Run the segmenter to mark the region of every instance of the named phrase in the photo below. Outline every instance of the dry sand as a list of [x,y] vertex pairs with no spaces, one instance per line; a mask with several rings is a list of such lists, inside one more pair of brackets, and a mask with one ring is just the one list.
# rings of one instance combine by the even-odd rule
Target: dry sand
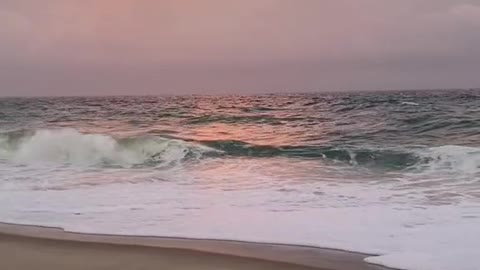
[[7,224],[1,223],[0,228],[0,270],[131,270],[169,269],[176,270],[201,270],[205,269],[214,270],[218,269],[229,270],[245,269],[252,270],[260,269],[297,270],[317,269],[332,270],[379,270],[384,268],[364,263],[363,258],[367,255],[341,251],[308,247],[241,242],[229,241],[184,239],[179,238],[137,237],[81,234],[65,232],[61,229]]

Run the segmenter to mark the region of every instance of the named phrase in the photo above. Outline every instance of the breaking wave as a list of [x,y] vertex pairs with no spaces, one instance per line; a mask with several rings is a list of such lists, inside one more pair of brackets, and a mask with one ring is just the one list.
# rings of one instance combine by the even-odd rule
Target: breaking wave
[[321,159],[329,162],[374,168],[397,170],[415,169],[428,170],[449,170],[475,174],[480,171],[480,148],[463,146],[449,145],[426,148],[408,148],[376,149],[372,147],[310,146],[285,146],[255,145],[240,141],[199,141],[153,136],[141,136],[118,139],[108,135],[98,134],[84,134],[74,129],[44,129],[33,131],[18,131],[0,134],[0,159],[13,161],[24,164],[48,162],[53,163],[94,166],[100,165],[125,167],[170,165],[175,164],[188,160],[196,160],[208,157],[254,157],[258,158],[275,157]]
[[139,137],[123,139],[116,139],[108,135],[94,134],[83,134],[73,129],[45,130],[13,132],[0,136],[0,158],[12,160],[21,163],[31,163],[48,162],[79,165],[106,165],[128,167],[139,165],[145,165],[154,166],[160,164],[169,164],[176,163],[188,158],[200,158],[204,153],[216,151],[207,147],[190,143],[184,141],[157,137]]
[[275,156],[295,157],[304,158],[321,158],[329,161],[346,163],[352,165],[389,169],[396,169],[449,170],[470,173],[476,173],[480,172],[480,148],[474,147],[451,145],[447,145],[435,147],[424,148],[416,147],[399,147],[387,149],[383,148],[367,147],[360,148],[351,146],[347,147],[343,146],[286,146],[278,147],[266,145],[254,145],[239,141],[202,141],[203,144],[213,148],[221,150],[229,155],[236,156],[270,157]]
[[440,170],[446,170],[460,172],[470,174],[480,174],[480,148],[476,147],[461,146],[455,145],[446,145],[442,146],[428,148],[427,150],[417,153],[425,161],[422,167],[427,170],[437,171]]

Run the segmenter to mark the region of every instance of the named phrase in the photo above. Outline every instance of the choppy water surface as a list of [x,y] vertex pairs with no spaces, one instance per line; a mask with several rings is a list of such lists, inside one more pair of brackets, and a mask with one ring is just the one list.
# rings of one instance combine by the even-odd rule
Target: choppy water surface
[[87,232],[231,239],[313,245],[382,254],[368,261],[408,269],[475,269],[480,263],[480,162],[480,90],[428,91],[240,96],[106,97],[33,98],[0,98],[0,220],[19,223],[59,226],[69,230]]

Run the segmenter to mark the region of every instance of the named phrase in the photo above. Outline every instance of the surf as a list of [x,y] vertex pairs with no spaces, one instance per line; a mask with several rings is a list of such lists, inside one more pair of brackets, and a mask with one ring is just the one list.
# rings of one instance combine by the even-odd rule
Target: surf
[[204,146],[179,140],[156,137],[145,137],[117,139],[111,136],[103,134],[85,134],[73,129],[42,129],[28,132],[14,132],[0,137],[0,157],[22,164],[36,164],[41,163],[78,165],[83,166],[106,165],[128,167],[139,165],[152,165],[177,163],[188,158],[198,158],[208,152],[215,152],[215,150]]
[[196,140],[171,137],[153,136],[148,134],[119,138],[106,134],[84,133],[72,128],[60,128],[58,129],[19,130],[0,134],[0,159],[22,164],[47,164],[85,166],[99,166],[128,168],[143,167],[154,167],[168,165],[177,165],[185,162],[210,158],[286,158],[319,160],[331,165],[340,166],[358,166],[373,169],[378,169],[402,171],[449,171],[474,174],[480,172],[480,148],[467,146],[447,145],[432,147],[394,147],[330,145],[321,146],[303,145],[258,145],[242,141],[228,140]]

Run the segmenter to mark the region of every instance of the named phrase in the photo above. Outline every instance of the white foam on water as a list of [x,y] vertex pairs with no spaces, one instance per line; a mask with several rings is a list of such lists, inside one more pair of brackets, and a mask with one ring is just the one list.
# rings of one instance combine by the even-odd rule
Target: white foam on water
[[[21,143],[15,151],[5,150],[16,157],[0,161],[0,220],[6,222],[60,227],[72,232],[223,239],[303,245],[340,249],[375,254],[367,258],[367,262],[408,270],[480,270],[480,205],[479,150],[473,147],[447,146],[427,149],[422,155],[431,159],[420,172],[369,174],[354,166],[329,166],[316,160],[298,160],[278,157],[269,159],[233,158],[205,159],[195,163],[163,169],[157,167],[133,169],[126,166],[120,169],[84,166],[108,158],[131,164],[156,152],[164,160],[179,160],[185,156],[185,149],[193,149],[186,142],[143,140],[119,145],[118,141],[108,136],[83,134],[65,130],[58,133],[38,132]],[[195,146],[201,154],[206,149]],[[64,166],[70,162],[78,166]]]
[[443,145],[445,146],[433,147],[426,149],[428,150],[419,151],[418,155],[429,158],[434,160],[428,164],[428,168],[430,171],[441,170],[446,170],[457,172],[464,174],[476,174],[480,172],[480,148],[474,147],[451,145]]
[[[85,189],[54,191],[19,191],[2,194],[0,198],[1,220],[10,222],[62,227],[67,231],[89,233],[206,238],[307,245],[355,251],[382,255],[367,258],[368,262],[404,269],[417,270],[473,270],[480,262],[480,208],[478,204],[463,203],[458,205],[424,206],[407,205],[400,203],[379,203],[381,195],[388,190],[371,190],[363,186],[331,188],[338,192],[316,202],[313,194],[286,194],[282,192],[265,193],[265,190],[249,191],[225,191],[186,185],[180,188],[174,184],[112,185]],[[355,207],[339,195],[347,197],[357,197]],[[325,187],[324,192],[329,193],[329,189]]]
[[421,105],[415,102],[405,101],[406,102],[401,102],[402,105],[409,105],[414,106],[418,106]]
[[26,164],[39,163],[70,164],[84,166],[90,166],[102,164],[118,165],[124,167],[140,164],[157,159],[162,159],[154,161],[161,162],[178,162],[189,154],[200,156],[203,152],[216,151],[207,147],[186,142],[179,140],[160,138],[161,137],[140,138],[123,143],[111,136],[99,134],[84,134],[74,129],[65,128],[61,129],[43,129],[34,131],[31,136],[25,135],[17,139],[16,143],[10,143],[6,137],[0,137],[0,158],[12,160],[17,163]]

